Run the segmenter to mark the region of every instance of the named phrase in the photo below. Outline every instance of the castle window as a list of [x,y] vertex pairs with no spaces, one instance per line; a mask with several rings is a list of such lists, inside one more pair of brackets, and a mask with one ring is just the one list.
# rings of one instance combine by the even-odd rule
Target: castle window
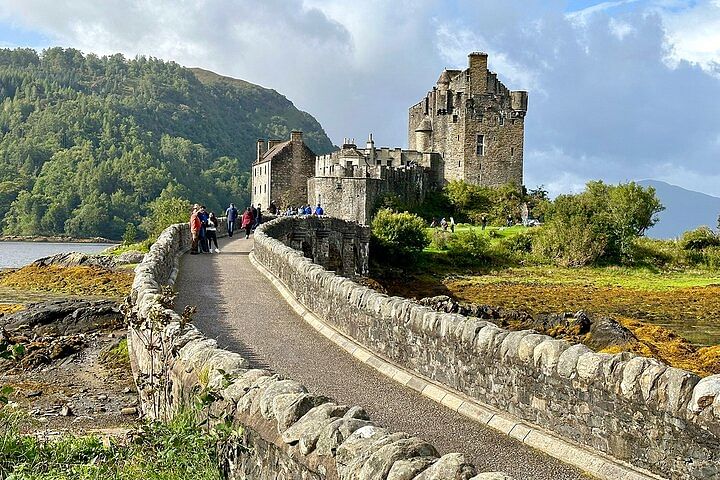
[[425,105],[424,112],[426,116],[429,112],[429,99],[427,96],[425,99]]
[[458,163],[458,167],[461,167],[461,162],[459,159]]
[[499,126],[504,126],[505,120],[505,119],[504,115],[501,114],[498,119],[498,122]]
[[458,121],[458,115],[453,115],[453,123],[457,123]]
[[511,157],[515,156],[514,155],[514,147],[511,147],[511,151],[510,154],[511,152]]
[[476,154],[483,157],[485,149],[484,136],[484,135],[477,135],[476,148]]

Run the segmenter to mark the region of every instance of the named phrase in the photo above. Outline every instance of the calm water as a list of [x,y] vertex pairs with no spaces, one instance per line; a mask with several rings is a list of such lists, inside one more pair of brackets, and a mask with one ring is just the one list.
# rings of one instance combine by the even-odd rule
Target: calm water
[[0,269],[20,267],[40,258],[60,253],[70,252],[97,253],[111,246],[110,244],[80,243],[62,243],[40,242],[0,242]]

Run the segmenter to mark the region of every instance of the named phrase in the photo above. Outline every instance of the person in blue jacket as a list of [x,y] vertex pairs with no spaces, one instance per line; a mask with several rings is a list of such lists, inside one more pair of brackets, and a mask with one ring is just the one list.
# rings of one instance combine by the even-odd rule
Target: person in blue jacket
[[321,216],[324,214],[324,211],[320,204],[318,203],[314,211],[314,215]]
[[235,203],[230,203],[230,206],[226,209],[227,225],[228,237],[232,237],[234,232],[237,219],[239,213],[234,204]]

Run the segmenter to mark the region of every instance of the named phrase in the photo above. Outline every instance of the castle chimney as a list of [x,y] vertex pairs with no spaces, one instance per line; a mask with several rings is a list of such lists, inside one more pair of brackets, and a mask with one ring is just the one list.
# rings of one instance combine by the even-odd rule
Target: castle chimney
[[478,95],[486,93],[488,70],[488,57],[487,53],[481,52],[473,52],[468,55],[468,61],[469,67],[466,72],[469,82],[467,90],[471,95],[474,94]]
[[368,158],[371,165],[374,165],[376,156],[374,140],[373,139],[372,133],[370,133],[366,144],[366,148],[368,152]]
[[264,139],[258,139],[257,142],[257,157],[256,161],[260,161],[267,151],[267,149],[266,144]]
[[273,140],[269,140],[268,143],[268,151],[271,150],[277,145],[283,142],[280,140],[275,139]]
[[291,141],[294,143],[302,143],[302,140],[303,136],[302,131],[297,130],[293,130],[291,133]]

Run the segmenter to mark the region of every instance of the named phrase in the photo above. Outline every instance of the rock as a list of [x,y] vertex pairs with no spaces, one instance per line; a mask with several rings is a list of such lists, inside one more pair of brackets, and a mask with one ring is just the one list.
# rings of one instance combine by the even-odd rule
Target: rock
[[42,392],[38,390],[33,390],[35,391],[28,391],[25,396],[28,398],[31,398],[38,397],[43,394],[42,393]]
[[68,417],[70,416],[74,416],[74,413],[70,405],[66,404],[62,406],[60,410],[59,415]]
[[33,262],[31,265],[41,267],[53,265],[64,267],[87,266],[96,266],[109,269],[116,268],[116,263],[114,258],[110,256],[100,255],[92,255],[76,252],[67,252],[41,258]]
[[138,411],[136,407],[125,407],[121,409],[120,413],[123,415],[135,415],[139,412]]
[[332,421],[342,416],[348,411],[349,407],[332,403],[326,403],[312,409],[284,432],[282,435],[283,442],[292,445],[299,444],[301,453],[307,454],[314,450],[319,436],[325,426]]
[[438,457],[439,455],[435,448],[431,445],[415,437],[401,439],[381,447],[371,455],[364,463],[357,476],[358,479],[365,479],[386,478],[390,471],[393,465],[396,461],[416,457]]
[[470,480],[514,480],[512,477],[502,472],[484,472],[486,473],[481,473],[471,478]]
[[590,334],[587,343],[592,349],[599,350],[611,346],[622,346],[627,344],[636,342],[638,340],[631,331],[624,327],[615,320],[607,317],[603,317],[593,323],[590,329]]
[[30,304],[25,309],[1,318],[0,323],[7,330],[14,335],[26,335],[30,337],[47,335],[66,336],[83,333],[88,333],[106,329],[118,329],[124,327],[124,319],[116,302],[108,300],[95,301],[75,300],[53,300],[45,302]]
[[104,401],[108,399],[108,396],[104,394],[101,394],[97,396],[97,400],[102,401]]
[[720,396],[720,374],[703,378],[696,384],[693,390],[692,397],[688,406],[689,410],[694,413],[699,413],[706,408],[712,405],[716,398],[716,397]]
[[132,391],[132,389],[128,387],[124,388],[126,389],[123,389],[122,393],[127,394],[131,393]]
[[278,409],[274,409],[274,414],[277,421],[277,426],[279,433],[283,433],[312,409],[318,406],[330,402],[329,398],[323,396],[311,394],[301,394],[282,410],[279,409],[280,405],[278,405]]
[[273,402],[274,398],[280,395],[291,394],[304,394],[308,392],[302,385],[292,380],[282,380],[272,384],[265,390],[260,398],[260,412],[264,418],[270,420],[273,416]]
[[442,456],[439,460],[414,479],[417,480],[445,480],[449,479],[458,480],[468,480],[477,474],[475,466],[467,462],[463,454],[457,453],[451,453]]
[[142,262],[146,254],[136,251],[127,251],[115,257],[115,261],[116,265],[137,264]]
[[320,433],[316,447],[316,454],[323,456],[335,456],[338,448],[353,432],[363,427],[373,425],[369,420],[354,418],[340,418],[326,425]]
[[387,480],[411,480],[421,473],[437,461],[437,457],[433,456],[434,457],[418,457],[407,459],[397,460],[392,466],[387,476]]

